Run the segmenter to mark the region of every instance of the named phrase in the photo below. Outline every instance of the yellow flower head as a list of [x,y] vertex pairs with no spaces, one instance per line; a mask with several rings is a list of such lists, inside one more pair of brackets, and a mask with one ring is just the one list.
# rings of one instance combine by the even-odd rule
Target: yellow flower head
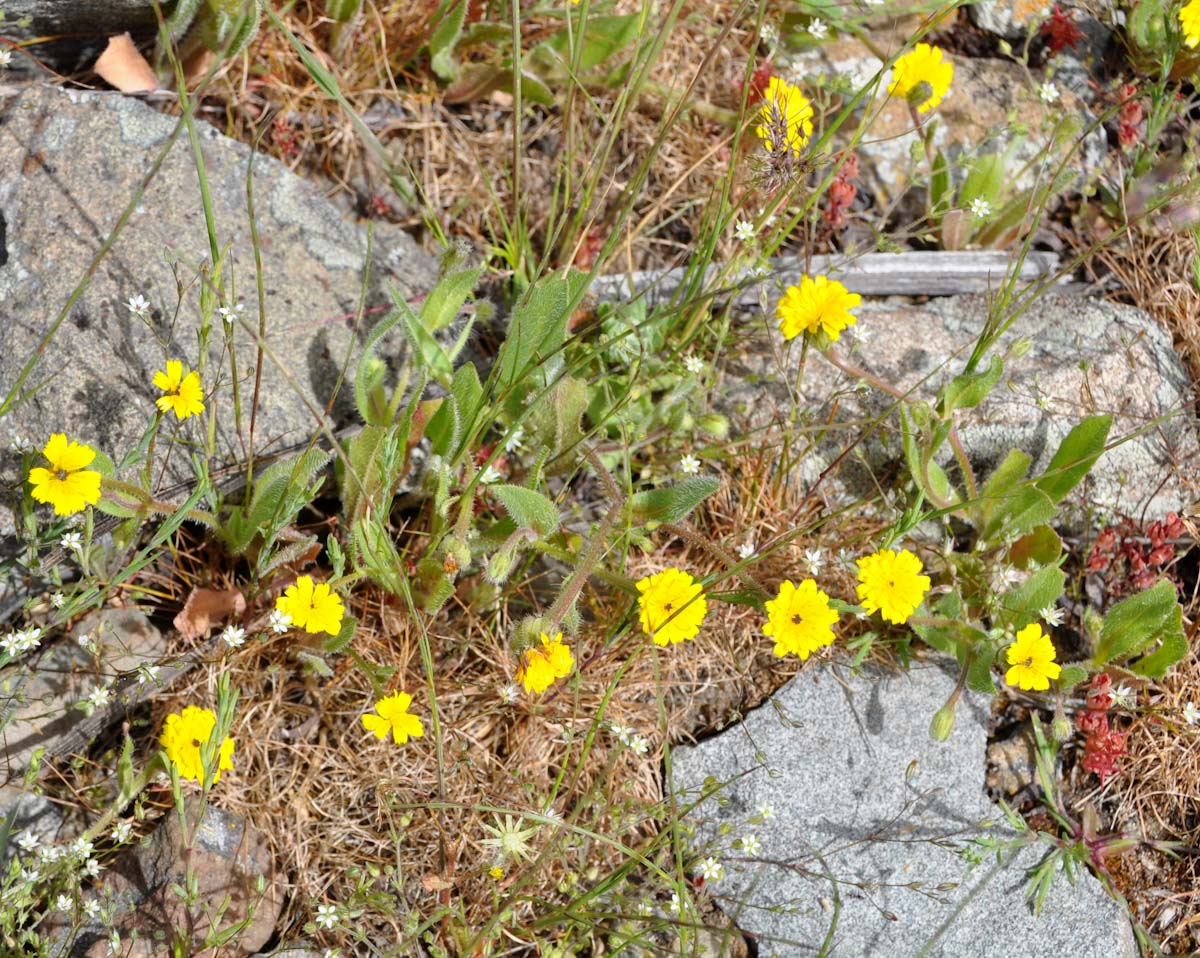
[[888,88],[889,94],[907,99],[923,114],[938,106],[949,90],[953,75],[953,62],[943,58],[942,49],[919,42],[913,50],[898,58],[893,67],[893,79]]
[[409,713],[408,708],[412,701],[411,695],[401,691],[388,696],[376,702],[374,708],[376,714],[367,713],[360,717],[365,729],[373,733],[377,739],[385,739],[390,731],[397,744],[406,744],[410,738],[423,738],[423,726],[419,717]]
[[798,157],[813,131],[813,111],[811,103],[798,88],[773,75],[768,82],[760,110],[760,124],[755,128],[767,151],[773,153],[789,150]]
[[829,596],[818,588],[814,579],[804,579],[797,587],[789,579],[782,583],[776,598],[765,603],[769,622],[763,626],[763,633],[775,640],[774,655],[779,657],[794,653],[805,661],[814,650],[833,644],[835,638],[832,627],[837,621],[839,614],[829,606]]
[[1017,632],[1016,641],[1006,649],[1007,661],[1011,667],[1006,671],[1005,682],[1010,685],[1017,685],[1021,690],[1048,691],[1050,679],[1057,679],[1061,672],[1061,666],[1055,663],[1056,651],[1051,639],[1043,633],[1040,625],[1034,622]]
[[528,649],[523,653],[523,661],[517,677],[529,694],[540,694],[550,687],[557,679],[567,677],[574,668],[574,660],[569,647],[562,642],[562,633],[557,633],[553,639],[541,632],[541,647]]
[[1194,48],[1200,45],[1200,0],[1191,0],[1180,8],[1178,15],[1184,38],[1185,44],[1190,48]]
[[289,616],[292,624],[310,633],[325,632],[336,636],[340,630],[344,611],[341,597],[337,593],[333,593],[327,583],[315,584],[310,576],[301,576],[276,601],[276,608],[282,613]]
[[181,361],[169,360],[166,364],[166,371],[156,371],[152,380],[153,385],[163,391],[164,395],[154,401],[161,412],[174,411],[177,418],[181,420],[204,412],[203,394],[198,373],[194,370],[184,374]]
[[883,619],[894,624],[904,624],[921,604],[931,584],[929,577],[921,574],[923,566],[918,557],[907,550],[883,550],[858,560],[858,584],[856,589],[859,600],[868,613],[881,611]]
[[86,506],[96,504],[100,497],[101,476],[99,472],[83,469],[95,459],[96,453],[89,446],[68,440],[64,434],[52,434],[42,452],[51,468],[36,467],[30,470],[29,477],[32,497],[39,502],[52,504],[56,515],[69,515],[83,511]]
[[[166,719],[160,741],[171,763],[175,765],[181,778],[202,782],[204,771],[200,750],[209,740],[216,725],[216,715],[210,710],[188,705],[182,712],[169,714]],[[212,780],[214,785],[219,779],[222,771],[233,769],[231,758],[235,745],[232,737],[226,737],[220,745],[218,753],[218,765]]]
[[639,598],[640,624],[656,645],[665,646],[694,638],[698,633],[707,610],[703,587],[687,573],[674,568],[669,568],[657,574],[643,578],[635,584],[641,594]]
[[861,305],[861,295],[848,291],[844,285],[825,276],[810,277],[804,275],[799,286],[790,286],[777,305],[775,315],[785,339],[790,340],[802,332],[811,333],[824,332],[832,342],[837,342],[842,330],[856,323],[856,317],[849,311]]

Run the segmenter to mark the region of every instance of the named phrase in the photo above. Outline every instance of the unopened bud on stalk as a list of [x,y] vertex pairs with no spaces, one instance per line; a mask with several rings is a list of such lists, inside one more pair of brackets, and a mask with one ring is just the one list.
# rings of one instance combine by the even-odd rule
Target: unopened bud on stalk
[[723,439],[729,434],[729,423],[726,417],[717,413],[711,413],[700,416],[697,422],[698,428],[705,433],[718,439]]
[[1055,715],[1053,719],[1051,729],[1054,740],[1059,743],[1063,743],[1069,740],[1073,734],[1073,729],[1072,724],[1059,707],[1056,711]]
[[930,726],[930,735],[933,740],[941,742],[946,741],[951,733],[955,720],[958,695],[952,695],[951,699],[941,708],[935,714]]
[[919,108],[933,97],[934,91],[930,82],[923,80],[913,86],[906,95],[906,99],[909,104],[915,108]]

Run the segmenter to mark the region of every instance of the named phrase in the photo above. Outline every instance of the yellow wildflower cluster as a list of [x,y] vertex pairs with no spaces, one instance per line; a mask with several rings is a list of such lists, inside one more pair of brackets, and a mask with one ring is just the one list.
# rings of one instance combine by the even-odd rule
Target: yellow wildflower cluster
[[276,609],[283,615],[289,617],[291,623],[311,634],[324,632],[336,636],[341,628],[344,611],[342,599],[327,583],[314,584],[313,578],[304,574],[276,600]]
[[776,317],[785,340],[790,340],[802,332],[810,334],[824,333],[832,343],[838,341],[841,331],[857,322],[856,317],[849,311],[861,305],[861,295],[851,292],[841,283],[824,276],[810,277],[805,275],[799,286],[788,287],[776,308]]
[[65,434],[57,433],[52,435],[42,451],[50,467],[33,467],[29,473],[32,496],[36,501],[52,505],[56,515],[69,515],[83,511],[87,505],[94,505],[100,500],[101,473],[84,468],[95,460],[96,452],[87,445],[68,440]]
[[1006,649],[1007,660],[1010,666],[1006,673],[1005,680],[1009,685],[1016,685],[1023,690],[1045,691],[1049,689],[1049,680],[1058,678],[1062,667],[1055,662],[1056,650],[1050,638],[1044,634],[1040,625],[1034,622],[1017,632],[1016,641]]
[[205,408],[199,375],[195,370],[184,372],[182,362],[177,360],[168,360],[165,371],[157,371],[152,378],[153,385],[165,393],[154,401],[161,412],[173,411],[179,420],[203,413]]
[[570,649],[562,640],[562,633],[557,633],[552,639],[542,632],[540,648],[531,648],[524,652],[522,665],[518,673],[518,679],[529,694],[540,694],[550,687],[557,679],[569,676],[574,667],[574,659]]
[[[211,710],[194,706],[186,706],[181,713],[168,714],[160,738],[160,742],[170,762],[176,767],[181,778],[201,782],[204,776],[202,749],[210,740],[216,725],[216,716]],[[222,771],[233,769],[232,758],[235,746],[233,738],[225,737],[219,746],[217,754],[217,767],[212,777],[212,784],[218,783]]]

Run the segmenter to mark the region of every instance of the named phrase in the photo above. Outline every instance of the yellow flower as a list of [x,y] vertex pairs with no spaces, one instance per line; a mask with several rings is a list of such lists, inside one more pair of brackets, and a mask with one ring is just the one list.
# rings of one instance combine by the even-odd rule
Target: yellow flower
[[919,42],[913,50],[898,58],[893,67],[893,79],[888,88],[889,94],[907,99],[923,114],[938,106],[949,90],[953,75],[953,62],[943,58],[942,49]]
[[832,627],[838,621],[838,613],[829,606],[829,596],[819,589],[814,579],[804,579],[797,587],[789,579],[782,583],[776,598],[765,603],[769,621],[763,628],[763,633],[775,640],[774,655],[779,657],[794,653],[805,661],[814,650],[833,644],[835,638]]
[[[490,877],[496,880],[501,880],[504,876],[504,869],[498,865],[491,868],[488,873]],[[578,0],[573,0],[573,2],[578,2]]]
[[1185,44],[1190,48],[1194,48],[1200,45],[1200,0],[1191,0],[1180,8],[1178,15],[1180,24],[1183,32]]
[[656,645],[665,646],[694,638],[698,633],[707,610],[703,587],[687,573],[673,567],[644,578],[635,583],[639,593],[640,624]]
[[791,150],[794,155],[799,155],[813,132],[813,111],[811,103],[798,88],[773,75],[769,80],[760,111],[760,122],[756,131],[768,152]]
[[340,630],[344,611],[341,597],[337,593],[333,593],[327,583],[314,584],[313,578],[303,575],[276,600],[276,609],[290,618],[292,624],[310,633],[326,632],[336,636]]
[[[176,767],[181,778],[202,782],[204,771],[200,750],[210,739],[216,724],[216,716],[211,710],[187,705],[180,714],[172,713],[167,716],[160,742],[172,764]],[[213,785],[219,780],[222,771],[233,769],[231,758],[235,746],[233,738],[226,737],[220,745],[218,753],[218,765],[212,780]]]
[[568,676],[574,668],[574,660],[569,647],[562,642],[562,633],[557,633],[552,640],[545,633],[541,633],[541,647],[528,649],[524,652],[522,665],[518,672],[518,679],[528,693],[539,694],[545,691],[558,679]]
[[411,695],[401,691],[388,696],[376,702],[374,708],[376,714],[365,713],[361,718],[364,728],[374,734],[376,738],[382,740],[391,732],[396,744],[406,744],[410,738],[423,738],[423,726],[419,717],[409,713],[408,708],[412,701]]
[[1005,682],[1010,685],[1017,685],[1021,690],[1048,691],[1050,679],[1057,679],[1061,672],[1061,666],[1055,663],[1056,651],[1051,639],[1043,633],[1040,625],[1034,622],[1017,632],[1016,641],[1006,649],[1007,661],[1011,667],[1006,671]]
[[174,411],[177,418],[181,420],[204,412],[203,394],[198,373],[194,370],[184,374],[181,361],[169,360],[166,364],[166,371],[156,371],[152,379],[153,385],[166,393],[154,401],[161,412]]
[[857,323],[856,317],[849,311],[861,305],[861,295],[848,291],[844,285],[825,276],[803,276],[799,287],[790,286],[777,305],[775,315],[785,339],[790,340],[802,332],[813,333],[824,332],[832,342],[838,341],[842,330]]
[[64,434],[53,434],[42,451],[51,468],[36,467],[30,470],[29,479],[32,486],[31,494],[36,501],[52,504],[56,515],[69,515],[83,511],[86,505],[95,505],[100,499],[101,476],[99,472],[83,469],[95,459],[96,453],[89,446],[68,440]]
[[880,609],[884,619],[895,624],[904,624],[921,604],[930,586],[930,577],[921,574],[922,564],[917,556],[907,550],[883,550],[859,560],[857,594],[862,605],[870,614]]

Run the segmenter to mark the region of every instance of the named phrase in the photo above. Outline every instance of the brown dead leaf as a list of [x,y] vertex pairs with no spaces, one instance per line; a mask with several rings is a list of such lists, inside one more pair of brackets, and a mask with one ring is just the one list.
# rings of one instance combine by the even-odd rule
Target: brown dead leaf
[[429,892],[449,890],[454,887],[454,882],[437,875],[431,873],[423,876],[421,880],[424,889]]
[[216,590],[200,588],[192,591],[183,608],[174,619],[174,626],[186,639],[193,640],[207,633],[217,621],[225,619],[231,615],[240,615],[246,610],[246,601],[239,589]]
[[95,63],[94,70],[96,74],[118,90],[125,93],[152,92],[159,88],[158,78],[151,66],[137,49],[128,32],[118,36],[110,37],[106,48]]

